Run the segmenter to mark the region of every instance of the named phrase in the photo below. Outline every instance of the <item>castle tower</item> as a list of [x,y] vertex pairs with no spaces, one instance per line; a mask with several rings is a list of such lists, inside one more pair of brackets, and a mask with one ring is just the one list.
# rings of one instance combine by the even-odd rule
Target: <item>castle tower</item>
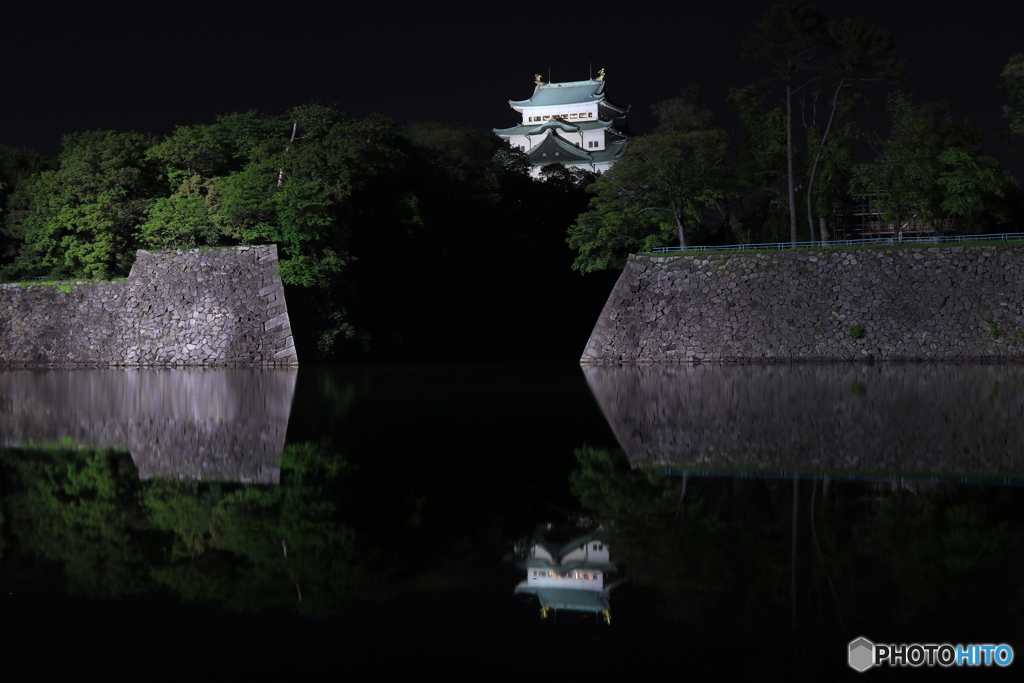
[[542,166],[554,163],[598,173],[605,171],[624,153],[629,135],[625,131],[624,119],[628,109],[609,102],[605,94],[605,78],[603,68],[596,79],[561,83],[543,83],[539,75],[535,76],[535,91],[529,99],[518,101],[509,101],[510,107],[522,115],[521,124],[505,129],[494,129],[494,133],[508,141],[510,145],[525,152],[533,167],[532,174],[538,176]]

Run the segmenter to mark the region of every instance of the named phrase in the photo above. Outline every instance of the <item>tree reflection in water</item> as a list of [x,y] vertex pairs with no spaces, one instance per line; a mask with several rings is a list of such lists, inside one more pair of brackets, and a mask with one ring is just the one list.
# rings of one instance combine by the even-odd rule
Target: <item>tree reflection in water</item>
[[169,588],[185,599],[214,600],[236,610],[260,610],[273,607],[293,607],[307,614],[329,614],[341,600],[372,594],[387,572],[372,549],[359,546],[336,496],[351,468],[344,458],[309,443],[286,447],[281,456],[283,479],[281,486],[250,485],[155,479],[141,482],[128,453],[103,450],[72,451],[56,448],[45,452],[27,453],[10,450],[0,455],[7,491],[3,502],[18,559],[28,565],[45,559],[63,564],[70,592],[96,597],[113,597]]
[[[1024,635],[1024,591],[1006,577],[1021,576],[1024,564],[1019,548],[1024,514],[1024,491],[1019,487],[969,486],[942,482],[832,480],[822,475],[799,487],[782,479],[705,476],[674,477],[649,469],[632,469],[623,452],[584,447],[575,450],[579,466],[571,481],[573,492],[605,530],[605,536],[638,587],[657,590],[662,618],[720,632],[785,633],[792,624],[800,641],[831,636],[842,638],[860,631],[921,633],[936,630],[948,640],[950,630],[965,631],[957,616],[984,609],[994,590],[992,627],[1012,621],[1016,636]],[[675,496],[685,484],[685,516],[677,515]],[[1005,630],[993,634],[1006,641]]]
[[[575,535],[562,525],[598,533],[620,573],[632,578],[611,596],[612,625],[594,624],[593,612],[580,621],[585,638],[599,637],[617,662],[642,660],[653,650],[685,658],[704,652],[735,658],[735,642],[750,651],[734,665],[753,667],[784,644],[807,671],[837,671],[846,642],[860,634],[885,642],[1017,642],[1024,633],[1024,591],[1020,588],[1024,487],[956,483],[936,474],[925,453],[874,460],[908,465],[901,473],[860,472],[851,462],[882,442],[835,437],[911,414],[943,420],[945,427],[905,423],[899,438],[883,444],[892,454],[916,434],[968,448],[970,471],[985,477],[1019,461],[1014,418],[1024,405],[1013,368],[956,368],[952,380],[926,367],[911,367],[903,380],[895,368],[843,368],[675,369],[674,382],[659,388],[655,369],[592,374],[598,404],[625,445],[648,448],[637,457],[604,446],[615,443],[577,374],[555,375],[579,391],[537,390],[548,370],[525,378],[518,367],[499,383],[473,372],[316,372],[300,382],[283,452],[238,468],[230,457],[217,472],[239,472],[253,482],[194,480],[199,466],[157,468],[155,458],[129,457],[123,441],[86,441],[87,430],[62,430],[65,423],[105,429],[146,424],[149,414],[136,402],[134,421],[105,419],[86,397],[62,424],[53,413],[63,377],[32,379],[46,400],[24,402],[25,392],[3,394],[5,439],[37,432],[55,444],[0,451],[0,579],[15,587],[8,621],[43,643],[56,631],[65,644],[110,612],[90,643],[133,634],[131,606],[145,604],[147,658],[168,643],[192,643],[196,628],[213,635],[229,620],[239,641],[261,643],[264,630],[302,649],[312,640],[330,654],[339,634],[373,661],[392,655],[393,642],[418,643],[418,653],[464,654],[466,641],[492,661],[528,650],[536,653],[573,620],[541,620],[537,603],[520,613],[512,592],[525,573],[515,568],[513,546],[546,521],[556,522],[548,538],[567,544]],[[967,386],[980,402],[960,412],[972,423],[950,427],[928,395]],[[237,401],[240,408],[199,433],[231,435],[236,419],[261,401]],[[79,595],[125,599],[97,601],[68,598],[49,576]],[[842,453],[833,469],[813,467],[829,453]],[[184,401],[210,392],[171,392]],[[751,437],[775,425],[774,440]],[[713,472],[716,456],[735,469]],[[272,431],[284,446],[284,419]],[[810,448],[789,456],[784,446]],[[64,619],[78,605],[79,619]],[[220,657],[218,640],[208,651]]]

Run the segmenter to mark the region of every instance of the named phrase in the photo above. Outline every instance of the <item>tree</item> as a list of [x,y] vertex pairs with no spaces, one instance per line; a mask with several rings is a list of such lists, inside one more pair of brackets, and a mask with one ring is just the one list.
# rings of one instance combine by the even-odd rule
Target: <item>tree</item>
[[945,150],[939,155],[938,161],[944,167],[936,181],[944,190],[944,196],[939,208],[950,215],[962,220],[968,229],[977,229],[984,215],[992,209],[994,197],[1003,198],[1009,188],[1015,184],[1013,177],[1002,169],[998,161],[990,157],[970,154],[965,148],[954,147]]
[[[842,124],[860,98],[859,87],[870,81],[896,78],[904,67],[893,59],[894,47],[890,36],[861,19],[830,20],[808,4],[773,5],[763,16],[756,33],[745,42],[748,57],[769,62],[775,77],[769,81],[783,85],[783,99],[786,109],[787,183],[790,217],[790,242],[797,242],[797,220],[796,193],[799,185],[806,188],[806,209],[810,239],[814,241],[816,205],[814,186],[823,165],[834,164],[834,159],[828,159],[829,153],[843,154],[843,143],[833,139],[850,129]],[[797,154],[793,131],[793,99],[798,96],[806,135],[807,169],[803,173],[797,170],[795,161]],[[804,183],[798,183],[797,176],[805,177]],[[819,108],[819,101],[824,98],[827,103]],[[819,110],[825,118],[818,121]]]
[[737,111],[745,129],[746,134],[733,163],[732,186],[726,209],[731,230],[740,243],[774,242],[783,241],[785,229],[782,224],[779,199],[785,192],[779,185],[779,180],[786,178],[787,156],[787,140],[785,114],[781,108],[763,109],[766,93],[761,87],[752,85],[741,88],[730,89],[728,104]]
[[580,253],[572,267],[583,272],[619,265],[622,249],[639,245],[646,248],[665,243],[673,233],[681,246],[688,246],[687,230],[692,231],[703,224],[705,208],[712,206],[724,196],[724,171],[727,137],[723,129],[713,121],[713,113],[700,102],[695,87],[690,87],[679,97],[656,104],[653,108],[658,123],[653,134],[632,140],[624,156],[588,189],[597,195],[591,201],[591,210],[580,216],[569,232],[568,243]]
[[955,218],[961,229],[975,229],[986,220],[992,220],[993,198],[1002,196],[1014,179],[1003,171],[995,160],[981,154],[979,131],[966,122],[958,122],[953,119],[946,104],[941,102],[915,106],[907,95],[897,92],[890,95],[888,108],[892,116],[892,129],[887,139],[868,138],[878,155],[873,163],[857,165],[854,170],[854,194],[870,201],[881,210],[882,219],[894,225],[898,233],[913,219],[930,223],[937,229],[949,228]]
[[744,45],[748,57],[768,62],[775,76],[773,81],[783,84],[786,128],[788,195],[790,216],[790,241],[795,243],[797,239],[796,183],[794,164],[793,117],[793,97],[811,82],[814,78],[810,71],[816,55],[828,45],[827,19],[813,7],[803,4],[785,5],[775,5],[764,13],[758,25],[758,32],[749,38]]
[[362,246],[357,241],[417,223],[418,199],[408,190],[408,143],[394,132],[391,120],[375,115],[358,122],[328,107],[312,105],[292,109],[285,116],[273,118],[270,125],[254,112],[220,120],[233,143],[247,158],[242,169],[222,179],[224,228],[247,242],[272,242],[279,245],[281,277],[285,284],[303,288],[294,294],[310,306],[305,318],[316,331],[318,349],[327,354],[339,340],[356,338],[355,330],[346,319],[353,295],[352,252]]
[[670,478],[653,470],[631,470],[624,454],[606,449],[584,446],[573,451],[579,467],[570,475],[570,490],[583,506],[595,514],[600,522],[622,526],[648,521],[653,517],[670,515],[675,508],[678,496],[676,485]]
[[[821,85],[827,85],[833,92],[828,108],[828,119],[824,126],[813,124],[814,131],[808,131],[808,145],[813,157],[807,177],[806,203],[810,237],[813,242],[815,210],[813,189],[823,155],[831,166],[842,163],[844,147],[834,143],[835,134],[842,129],[843,114],[851,111],[857,98],[855,86],[870,81],[895,78],[903,72],[903,65],[892,58],[894,47],[890,36],[861,19],[845,19],[828,24],[829,54],[822,69],[824,80]],[[814,138],[820,138],[815,149]]]
[[30,210],[8,226],[9,233],[22,241],[24,252],[21,264],[24,269],[55,268],[64,275],[76,277],[102,277],[126,274],[134,258],[138,228],[144,222],[151,202],[160,192],[157,167],[146,160],[146,151],[156,141],[148,135],[110,131],[89,131],[65,136],[57,170],[44,172],[24,187]]
[[999,86],[1006,94],[1009,101],[1003,107],[1004,117],[1010,119],[1010,131],[1012,135],[1024,136],[1024,53],[1019,53],[1011,57],[1001,74],[1003,81]]
[[199,245],[218,245],[226,235],[223,223],[222,205],[223,201],[219,178],[205,178],[197,174],[184,180],[170,197],[155,200],[148,213],[148,219],[139,229],[138,237],[141,247],[163,249],[177,247],[193,247]]
[[410,123],[401,130],[402,136],[410,140],[414,146],[427,153],[431,162],[429,168],[434,173],[448,177],[458,182],[471,182],[493,186],[496,182],[495,173],[497,169],[493,162],[495,154],[506,146],[492,133],[481,131],[465,126],[448,126],[435,122]]
[[669,242],[673,232],[673,226],[661,216],[632,212],[614,202],[605,202],[598,207],[579,215],[574,225],[570,227],[567,242],[571,248],[578,253],[572,267],[582,273],[621,268],[628,253],[648,252]]
[[[21,240],[14,237],[20,233],[19,226],[26,217],[29,204],[24,188],[33,181],[43,170],[51,170],[55,164],[53,159],[47,159],[29,149],[17,149],[0,144],[0,259],[9,260],[17,253]],[[10,224],[9,229],[4,223]]]
[[167,178],[172,191],[177,190],[184,181],[195,176],[211,177],[225,174],[229,170],[230,154],[226,132],[219,125],[197,125],[195,126],[179,126],[172,135],[149,149],[146,155],[148,160],[153,160],[160,164]]
[[119,476],[127,468],[132,468],[129,454],[95,449],[56,448],[42,452],[0,451],[0,460],[9,489],[3,500],[13,543],[22,554],[60,562],[64,565],[69,592],[95,596],[113,597],[140,593],[151,587],[144,544],[137,542],[144,523],[136,497],[139,486],[136,478]]
[[20,184],[35,176],[52,165],[43,157],[37,153],[27,148],[19,149],[0,144],[0,214],[4,211],[8,198]]

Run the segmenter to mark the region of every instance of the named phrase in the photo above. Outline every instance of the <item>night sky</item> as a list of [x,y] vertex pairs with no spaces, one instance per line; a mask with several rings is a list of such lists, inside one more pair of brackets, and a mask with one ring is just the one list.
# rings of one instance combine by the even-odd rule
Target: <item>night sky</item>
[[[321,102],[358,117],[378,111],[400,122],[428,120],[485,128],[506,127],[519,122],[506,101],[530,96],[534,72],[557,81],[583,80],[603,66],[608,72],[608,94],[614,102],[630,105],[630,128],[639,134],[651,128],[650,106],[693,81],[730,130],[739,130],[723,100],[730,87],[744,85],[766,75],[764,66],[742,60],[742,43],[770,2],[677,3],[672,9],[655,9],[653,4],[596,1],[573,3],[367,3],[362,8],[336,2],[327,9],[315,4],[148,3],[123,11],[88,2],[73,10],[42,8],[4,10],[3,53],[6,64],[0,120],[0,144],[30,147],[46,155],[59,152],[61,135],[78,130],[111,129],[167,134],[177,125],[212,123],[218,114],[256,109],[276,115],[297,104]],[[908,73],[898,86],[914,94],[917,102],[947,99],[956,118],[966,117],[985,131],[985,147],[1024,181],[1024,154],[1012,155],[994,135],[1007,129],[996,84],[1010,55],[1024,50],[1017,3],[1006,0],[933,5],[924,13],[912,11],[908,2],[867,0],[815,3],[830,17],[861,16],[892,33]],[[885,126],[884,89],[878,89],[862,123]]]

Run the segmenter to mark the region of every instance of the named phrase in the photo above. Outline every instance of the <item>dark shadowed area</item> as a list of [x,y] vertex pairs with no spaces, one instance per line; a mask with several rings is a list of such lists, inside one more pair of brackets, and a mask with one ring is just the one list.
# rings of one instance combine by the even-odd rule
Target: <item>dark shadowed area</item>
[[[605,67],[615,101],[631,105],[630,125],[639,133],[651,129],[650,105],[675,95],[689,82],[698,84],[712,108],[724,117],[726,92],[764,76],[760,67],[742,59],[742,42],[771,3],[746,1],[642,9],[599,0],[575,11],[533,12],[505,4],[451,3],[440,6],[406,3],[371,6],[336,5],[313,8],[226,3],[181,13],[164,6],[136,6],[128,11],[93,5],[58,12],[22,5],[7,15],[5,98],[1,144],[32,147],[45,154],[56,154],[62,134],[83,130],[112,129],[167,134],[176,126],[212,121],[217,114],[256,109],[275,114],[315,100],[359,118],[376,111],[402,122],[428,120],[485,128],[511,126],[516,118],[505,102],[529,96],[534,72],[554,81],[583,80]],[[994,134],[1007,128],[999,110],[1004,98],[995,85],[1010,55],[1022,51],[1019,28],[1012,5],[992,1],[916,9],[909,5],[875,1],[813,3],[831,17],[861,17],[893,34],[899,55],[908,63],[901,86],[922,101],[948,100],[955,117],[967,117],[986,132],[986,152],[1007,163]],[[880,98],[873,106],[884,123]]]

